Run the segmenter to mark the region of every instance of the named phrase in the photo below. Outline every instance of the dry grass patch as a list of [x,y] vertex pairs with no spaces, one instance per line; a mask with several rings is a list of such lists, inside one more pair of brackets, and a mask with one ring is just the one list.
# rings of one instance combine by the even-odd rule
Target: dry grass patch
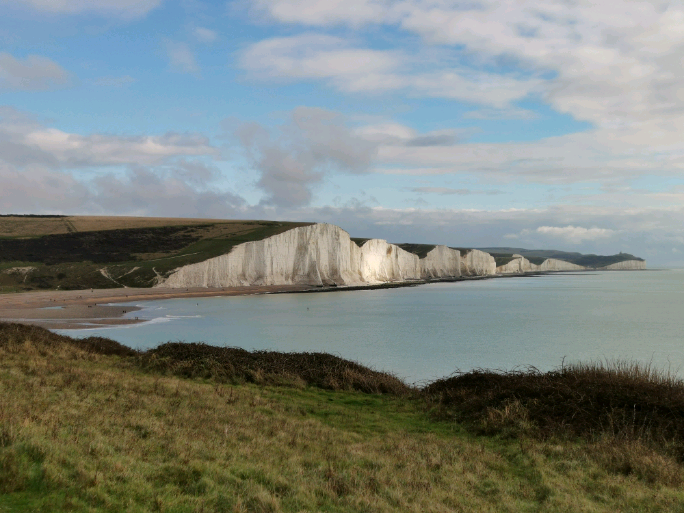
[[80,232],[173,226],[187,226],[220,223],[228,225],[240,225],[245,221],[233,221],[202,219],[176,218],[133,217],[125,216],[0,216],[0,237],[32,237]]

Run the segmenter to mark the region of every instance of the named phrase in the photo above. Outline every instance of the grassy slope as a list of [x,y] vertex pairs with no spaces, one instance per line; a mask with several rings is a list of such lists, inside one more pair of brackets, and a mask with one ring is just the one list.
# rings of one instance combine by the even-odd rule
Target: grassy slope
[[229,252],[235,245],[254,240],[259,240],[308,223],[257,221],[227,221],[153,218],[103,217],[7,217],[0,217],[0,292],[10,292],[38,289],[72,289],[153,286],[158,275],[164,276],[177,267],[198,262]]
[[420,396],[366,394],[349,390],[323,390],[292,378],[287,386],[260,385],[176,377],[172,367],[141,370],[141,359],[100,339],[77,343],[39,329],[0,325],[0,511],[390,511],[681,511],[684,506],[681,465],[673,458],[650,450],[634,441],[540,439],[518,435],[481,436],[444,417],[429,414]]

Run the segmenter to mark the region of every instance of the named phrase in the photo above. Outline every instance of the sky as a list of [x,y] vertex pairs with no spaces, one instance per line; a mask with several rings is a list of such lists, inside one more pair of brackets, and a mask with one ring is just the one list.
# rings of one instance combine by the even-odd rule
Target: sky
[[502,246],[612,254],[623,251],[645,258],[650,267],[684,267],[684,4],[680,2],[526,0],[0,0],[0,213],[126,215],[317,221],[338,224],[353,236],[464,247]]

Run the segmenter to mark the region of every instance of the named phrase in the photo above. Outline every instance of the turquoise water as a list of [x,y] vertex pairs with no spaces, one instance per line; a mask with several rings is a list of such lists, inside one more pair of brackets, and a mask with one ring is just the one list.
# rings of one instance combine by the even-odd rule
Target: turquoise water
[[153,301],[136,304],[144,309],[125,316],[149,320],[146,324],[93,330],[61,331],[72,336],[104,335],[136,348],[148,348],[167,341],[203,341],[214,345],[286,351],[322,351],[353,359],[377,369],[391,371],[410,382],[420,382],[475,368],[509,369],[530,365],[548,371],[563,362],[614,359],[640,360],[684,374],[684,271],[665,271],[572,273],[541,276],[432,284],[409,288],[306,294],[289,294]]

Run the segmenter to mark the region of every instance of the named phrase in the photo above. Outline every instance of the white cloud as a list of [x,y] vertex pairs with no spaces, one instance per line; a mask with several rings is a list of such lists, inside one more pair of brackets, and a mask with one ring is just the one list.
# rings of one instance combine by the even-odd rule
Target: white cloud
[[345,23],[355,26],[372,21],[384,20],[388,22],[392,21],[390,16],[389,1],[359,0],[257,0],[251,5],[254,10],[265,13],[273,19],[284,23],[297,23],[314,26],[336,25]]
[[193,30],[193,34],[198,41],[200,42],[209,44],[214,42],[218,39],[218,35],[216,31],[203,27],[195,27]]
[[262,204],[283,207],[294,207],[308,204],[312,198],[312,188],[323,180],[326,173],[337,172],[357,174],[366,172],[375,154],[376,144],[361,137],[348,127],[345,118],[339,114],[321,109],[300,107],[292,111],[289,122],[280,127],[279,133],[272,134],[260,125],[253,123],[242,125],[234,132],[252,167],[260,174],[256,185],[267,194]]
[[416,187],[410,189],[411,192],[415,192],[421,194],[455,195],[472,195],[476,194],[495,195],[502,194],[502,191],[496,190],[481,190],[461,189],[457,189],[445,187]]
[[219,156],[206,137],[196,134],[139,135],[126,137],[96,134],[85,135],[70,133],[44,126],[27,115],[10,107],[0,107],[0,213],[89,213],[226,217],[241,217],[240,211],[246,204],[244,200],[221,185],[220,172],[210,160]]
[[344,92],[367,92],[374,93],[393,90],[403,90],[413,95],[454,99],[489,105],[502,110],[508,109],[511,102],[522,98],[538,90],[540,81],[532,78],[519,78],[463,68],[439,68],[435,71],[417,71],[413,68],[426,65],[420,56],[393,50],[377,50],[351,46],[346,39],[314,33],[289,37],[267,39],[251,45],[240,55],[239,64],[252,78],[266,80],[278,79],[283,80],[325,80],[332,86]]
[[252,77],[264,79],[329,79],[334,86],[346,91],[355,91],[393,89],[399,86],[397,77],[392,77],[392,73],[399,65],[401,57],[398,53],[365,49],[350,48],[344,40],[333,36],[309,34],[299,36],[267,39],[250,46],[240,57],[240,66],[249,72]]
[[163,0],[0,0],[0,4],[11,5],[19,5],[23,7],[27,7],[40,12],[64,14],[71,14],[92,13],[107,16],[114,16],[122,18],[135,18],[143,16],[161,4]]
[[196,61],[194,53],[186,43],[179,42],[167,41],[166,44],[166,50],[169,61],[169,66],[172,71],[183,73],[199,73],[199,67]]
[[24,60],[17,59],[8,53],[0,52],[0,90],[45,90],[63,86],[68,83],[68,73],[55,62],[45,57],[34,55],[29,55]]
[[612,131],[597,129],[585,132],[543,139],[531,142],[509,143],[481,143],[457,142],[441,146],[424,147],[405,144],[397,137],[368,134],[369,139],[381,142],[373,171],[385,174],[426,175],[455,174],[468,174],[494,177],[508,181],[521,180],[538,183],[567,183],[590,182],[606,184],[625,182],[640,176],[679,176],[684,168],[684,140],[676,141],[673,134],[656,142],[647,133],[627,131]]
[[513,239],[521,239],[526,240],[535,235],[540,235],[546,238],[550,238],[562,240],[572,244],[578,244],[587,241],[594,241],[611,238],[617,235],[620,231],[604,228],[593,227],[589,228],[569,225],[564,227],[554,226],[540,226],[534,230],[528,229],[524,229],[518,234],[507,234],[504,238]]
[[[684,105],[684,94],[680,88],[681,55],[684,44],[684,6],[663,0],[645,1],[618,0],[609,3],[603,2],[552,0],[541,2],[534,0],[487,0],[465,3],[453,0],[408,0],[397,2],[382,0],[355,0],[348,2],[321,0],[258,0],[257,7],[277,22],[319,27],[371,24],[388,25],[419,36],[426,44],[449,49],[452,57],[467,57],[471,62],[494,65],[502,59],[509,65],[536,77],[546,73],[546,79],[528,85],[520,79],[513,83],[513,98],[521,98],[519,89],[538,92],[556,109],[605,128],[630,127],[637,123],[648,123],[651,131],[679,133]],[[451,81],[459,90],[461,79],[468,79],[465,70],[459,70],[450,78],[448,69],[434,72],[438,79],[431,88],[415,88],[441,96],[451,89]],[[503,85],[482,93],[490,104],[507,90]],[[470,80],[486,89],[487,80]],[[468,97],[457,92],[458,99]]]
[[81,167],[135,164],[146,165],[160,164],[173,157],[217,155],[217,151],[204,136],[197,134],[186,134],[168,133],[163,135],[117,136],[98,134],[84,135],[66,132],[39,124],[20,112],[10,108],[1,108],[0,113],[0,162],[4,161],[13,165],[39,165]]
[[421,134],[415,130],[407,126],[396,123],[380,123],[382,124],[360,126],[354,132],[369,141],[384,145],[394,145],[414,147],[451,146],[458,142],[464,131],[451,129],[439,130],[429,132]]
[[608,238],[613,236],[617,233],[614,230],[594,227],[590,228],[577,227],[569,225],[564,227],[541,226],[536,229],[537,233],[567,240],[574,243],[578,243],[587,240],[594,240]]

